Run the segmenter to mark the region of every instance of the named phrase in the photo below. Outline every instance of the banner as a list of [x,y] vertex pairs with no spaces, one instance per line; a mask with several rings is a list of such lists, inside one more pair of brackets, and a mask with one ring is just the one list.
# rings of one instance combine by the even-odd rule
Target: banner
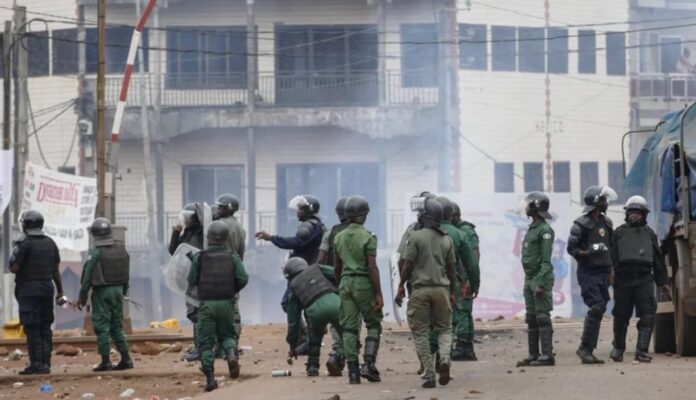
[[45,219],[44,232],[54,240],[59,248],[76,251],[84,251],[88,249],[89,241],[89,235],[87,229],[94,219],[97,202],[97,194],[96,179],[82,177],[56,172],[27,162],[24,186],[24,194],[22,209],[33,209],[42,213]]
[[[508,318],[524,315],[525,306],[523,292],[525,276],[521,261],[521,254],[524,237],[531,221],[526,216],[524,210],[524,194],[507,194],[467,195],[460,193],[442,194],[459,204],[463,219],[474,224],[480,240],[480,254],[481,285],[478,298],[474,301],[474,317],[489,320],[502,316]],[[566,250],[567,239],[573,219],[570,194],[548,194],[551,205],[550,210],[555,219],[548,221],[555,232],[555,239],[552,258],[555,280],[553,291],[553,315],[567,318],[571,317],[572,311],[571,279],[571,260]],[[409,212],[408,199],[405,204],[407,215],[412,214],[415,221],[415,215]]]
[[11,200],[13,187],[12,183],[13,165],[13,150],[0,150],[0,214],[4,213]]

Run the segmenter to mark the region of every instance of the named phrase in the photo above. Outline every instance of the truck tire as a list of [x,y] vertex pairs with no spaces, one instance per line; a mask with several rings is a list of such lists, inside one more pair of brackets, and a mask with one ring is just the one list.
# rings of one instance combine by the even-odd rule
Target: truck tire
[[660,314],[656,315],[654,334],[654,353],[676,353],[675,330],[674,313],[669,313],[667,314]]
[[686,314],[681,304],[681,299],[677,290],[677,294],[675,304],[675,330],[677,354],[681,356],[696,356],[696,317],[693,317]]

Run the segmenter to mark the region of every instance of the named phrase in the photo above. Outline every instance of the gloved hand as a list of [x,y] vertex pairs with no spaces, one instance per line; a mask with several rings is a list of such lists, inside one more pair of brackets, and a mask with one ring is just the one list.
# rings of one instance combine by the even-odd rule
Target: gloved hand
[[592,254],[597,254],[605,252],[609,250],[605,243],[595,243],[590,246],[589,252],[592,256]]
[[86,304],[86,299],[82,299],[82,298],[78,300],[77,305],[77,309],[80,311],[82,311],[82,309]]
[[68,299],[63,293],[59,293],[56,297],[56,305],[61,306],[61,307],[66,304],[68,303]]

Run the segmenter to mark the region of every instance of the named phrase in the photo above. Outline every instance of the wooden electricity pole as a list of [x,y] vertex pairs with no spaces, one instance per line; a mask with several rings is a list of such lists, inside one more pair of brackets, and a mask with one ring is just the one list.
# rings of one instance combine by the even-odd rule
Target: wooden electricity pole
[[106,217],[106,211],[106,150],[105,117],[105,67],[106,11],[106,4],[105,0],[98,0],[98,44],[97,93],[97,119],[96,124],[97,160],[97,188],[98,192],[97,217]]

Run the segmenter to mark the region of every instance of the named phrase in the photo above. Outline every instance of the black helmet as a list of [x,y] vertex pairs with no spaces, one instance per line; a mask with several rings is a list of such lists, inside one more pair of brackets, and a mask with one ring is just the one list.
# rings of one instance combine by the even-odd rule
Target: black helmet
[[419,221],[424,227],[433,228],[438,228],[444,216],[444,208],[441,203],[434,199],[430,198],[424,198],[422,204],[422,208],[419,212],[418,217]]
[[297,257],[291,257],[286,263],[283,269],[283,273],[285,277],[289,280],[301,272],[308,267],[308,263],[303,258]]
[[320,204],[317,198],[311,195],[299,195],[291,199],[288,206],[289,208],[297,210],[303,210],[307,216],[312,216],[318,214],[320,208]]
[[452,207],[452,217],[455,218],[460,218],[461,216],[461,211],[459,206],[457,203],[452,201],[451,203]]
[[639,211],[646,215],[650,212],[648,206],[647,208],[647,203],[646,199],[641,196],[635,195],[628,199],[623,209],[628,213],[630,211]]
[[610,187],[606,186],[591,186],[585,190],[583,198],[585,206],[582,213],[588,213],[592,211],[599,206],[608,205],[609,202],[616,200],[618,196],[614,190]]
[[180,218],[182,223],[185,224],[187,220],[191,219],[193,224],[194,222],[202,223],[203,219],[203,211],[198,203],[188,203],[183,209],[180,213]]
[[346,203],[349,198],[350,197],[340,197],[336,204],[335,210],[337,215],[339,219],[339,221],[343,222],[346,217],[345,213],[346,207]]
[[225,244],[228,238],[229,234],[229,229],[226,223],[221,221],[213,221],[210,225],[207,231],[207,239],[209,245],[220,245]]
[[535,212],[542,218],[548,220],[553,218],[549,212],[550,202],[549,198],[543,193],[538,191],[534,191],[529,193],[525,198],[525,203],[529,210]]
[[441,204],[443,208],[443,220],[450,221],[452,217],[453,213],[453,211],[452,202],[447,198],[443,196],[438,196],[435,200]]
[[26,210],[21,213],[20,217],[20,221],[23,230],[26,235],[31,236],[44,236],[42,229],[44,225],[44,219],[41,213],[35,210]]
[[368,200],[362,196],[357,195],[355,196],[351,196],[347,201],[345,206],[345,210],[346,218],[353,220],[353,219],[365,216],[369,213],[370,209]]
[[217,206],[230,212],[233,213],[239,210],[239,201],[234,195],[230,194],[222,194],[217,198],[216,203]]
[[94,220],[89,229],[90,232],[93,237],[93,242],[95,246],[109,246],[113,244],[112,226],[109,220],[105,218],[101,217]]

